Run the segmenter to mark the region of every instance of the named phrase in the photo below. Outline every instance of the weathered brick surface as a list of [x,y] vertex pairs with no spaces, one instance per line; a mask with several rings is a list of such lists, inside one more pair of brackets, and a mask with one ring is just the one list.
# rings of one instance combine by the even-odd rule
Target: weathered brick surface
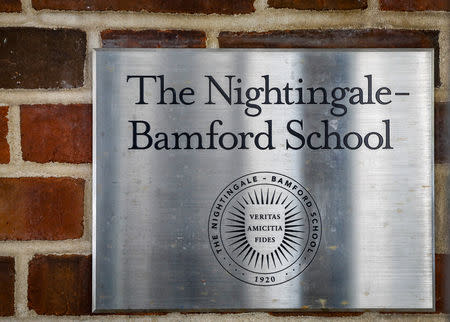
[[29,262],[28,291],[28,307],[41,315],[76,315],[89,314],[91,311],[91,256],[73,255],[56,256],[52,255],[47,256],[41,255],[37,255]]
[[404,30],[382,29],[364,29],[360,30],[304,30],[282,31],[254,32],[221,32],[218,37],[220,46],[224,48],[293,48],[434,48],[435,54],[434,53],[435,61],[434,65],[435,75],[435,86],[441,86],[439,74],[439,32],[426,30]]
[[446,163],[450,162],[450,105],[450,101],[445,103],[436,103],[435,106],[435,163]]
[[101,33],[102,42],[102,46],[109,48],[115,47],[130,48],[160,48],[164,47],[173,48],[202,48],[206,47],[206,36],[205,32],[199,31],[171,30],[144,30],[140,31],[126,30],[106,30]]
[[338,0],[340,1],[332,0],[268,0],[269,7],[280,8],[289,8],[307,10],[340,10],[359,9],[363,9],[367,8],[367,0]]
[[1,0],[0,3],[0,12],[20,12],[21,10],[21,1],[19,0]]
[[83,214],[84,180],[69,178],[0,178],[0,240],[31,240],[35,239],[48,240],[58,240],[80,238],[83,233]]
[[21,132],[22,155],[25,161],[32,161],[41,163],[50,162],[58,162],[81,163],[91,162],[92,158],[92,110],[91,105],[82,104],[72,105],[22,105],[20,108]]
[[215,0],[202,1],[194,0],[129,0],[125,1],[111,0],[32,0],[33,8],[40,10],[44,9],[63,10],[97,10],[102,11],[106,10],[123,11],[139,11],[144,10],[150,12],[188,13],[199,13],[210,14],[214,13],[221,14],[236,14],[249,13],[254,11],[253,0],[235,0],[231,1]]
[[8,113],[8,106],[0,106],[0,163],[9,163],[10,159],[10,156],[9,145],[7,141],[8,127],[8,121],[7,117]]
[[9,316],[14,315],[14,294],[15,272],[15,265],[14,258],[10,257],[0,257],[0,316]]
[[436,273],[435,277],[436,281],[436,313],[450,313],[450,254],[436,254],[435,261],[435,269]]
[[435,11],[450,11],[450,0],[380,0],[380,9],[383,10],[409,11],[424,11],[428,10]]
[[86,34],[80,30],[62,29],[46,29],[22,27],[0,28],[0,88],[71,88],[83,86],[85,53],[86,49]]

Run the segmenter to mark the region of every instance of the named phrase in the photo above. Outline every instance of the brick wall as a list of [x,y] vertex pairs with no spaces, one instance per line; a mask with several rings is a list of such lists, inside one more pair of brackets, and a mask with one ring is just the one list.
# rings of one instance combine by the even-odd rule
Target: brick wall
[[[0,0],[0,315],[20,319],[34,318],[39,315],[80,315],[79,319],[88,319],[91,306],[91,193],[92,189],[91,116],[91,65],[92,49],[100,47],[179,47],[216,48],[220,47],[317,48],[435,48],[435,178],[436,284],[437,314],[406,314],[356,313],[342,314],[349,320],[419,320],[426,319],[447,320],[450,291],[448,265],[450,261],[449,236],[450,137],[449,70],[449,0],[238,0],[233,1],[159,0]],[[273,318],[283,314],[256,313],[225,315],[190,315],[171,314],[165,317],[174,320],[255,320]],[[316,319],[332,319],[339,314],[328,313],[310,314]],[[295,320],[304,314],[290,314]]]

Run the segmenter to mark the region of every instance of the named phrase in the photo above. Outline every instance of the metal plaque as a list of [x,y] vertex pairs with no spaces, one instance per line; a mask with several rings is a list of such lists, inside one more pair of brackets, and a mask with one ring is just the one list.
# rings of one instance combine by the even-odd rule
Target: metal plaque
[[433,50],[207,50],[173,49],[139,50],[101,50],[94,53],[93,304],[94,312],[176,310],[188,311],[237,310],[434,310],[433,172]]

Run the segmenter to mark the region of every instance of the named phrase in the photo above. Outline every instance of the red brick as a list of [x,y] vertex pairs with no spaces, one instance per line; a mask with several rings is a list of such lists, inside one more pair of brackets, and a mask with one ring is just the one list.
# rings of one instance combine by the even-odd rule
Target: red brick
[[41,315],[82,315],[91,313],[91,296],[92,292],[91,285],[91,256],[73,255],[65,255],[61,256],[51,255],[46,256],[42,255],[37,255],[29,262],[28,291],[28,307]]
[[237,48],[241,47],[246,48],[434,48],[434,56],[435,86],[441,86],[439,75],[439,31],[420,30],[376,29],[364,29],[356,30],[350,29],[348,30],[303,30],[283,31],[253,32],[221,32],[219,35],[219,43],[221,48]]
[[7,117],[8,113],[8,106],[0,106],[0,163],[9,163],[10,159],[10,156],[9,145],[7,141],[8,127],[8,121]]
[[0,88],[73,88],[83,86],[84,76],[84,65],[86,50],[86,34],[80,30],[64,29],[46,29],[23,27],[0,28]]
[[21,10],[21,1],[19,0],[1,0],[0,5],[0,12],[20,12]]
[[90,11],[94,10],[103,11],[107,10],[120,11],[139,11],[179,13],[197,13],[210,14],[214,13],[221,14],[237,14],[250,13],[254,11],[253,0],[235,0],[231,1],[215,0],[202,1],[194,0],[129,0],[127,1],[115,0],[32,0],[33,7],[37,10],[47,9],[58,10],[85,10]]
[[92,161],[92,110],[91,105],[83,104],[75,104],[71,105],[22,105],[20,108],[22,153],[24,160],[42,163],[51,162],[86,163]]
[[436,283],[436,313],[450,313],[450,254],[436,254],[435,259],[435,267],[436,273],[435,277]]
[[380,0],[380,9],[383,10],[406,11],[450,11],[450,0]]
[[435,163],[450,163],[450,149],[449,151],[450,143],[450,101],[445,103],[436,103],[435,106]]
[[340,0],[338,1],[334,0],[268,0],[269,7],[280,8],[288,8],[306,10],[344,10],[359,9],[363,9],[367,8],[367,0]]
[[0,178],[0,240],[59,240],[80,238],[83,233],[83,216],[84,180],[71,178]]
[[15,265],[14,258],[10,257],[0,257],[0,316],[9,316],[14,315],[14,294],[15,272]]
[[126,30],[106,30],[101,33],[102,43],[103,47],[111,48],[115,47],[130,48],[160,48],[164,47],[173,48],[202,48],[206,47],[206,34],[201,31],[169,30],[144,30],[140,31]]

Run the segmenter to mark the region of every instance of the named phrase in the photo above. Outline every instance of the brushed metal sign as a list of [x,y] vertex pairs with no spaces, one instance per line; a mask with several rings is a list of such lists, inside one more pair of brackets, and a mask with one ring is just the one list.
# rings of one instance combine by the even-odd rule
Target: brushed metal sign
[[192,50],[169,49],[131,50],[96,50],[94,56],[93,293],[93,311],[98,312],[174,310],[210,311],[215,310],[434,310],[433,171],[433,51],[429,50]]

